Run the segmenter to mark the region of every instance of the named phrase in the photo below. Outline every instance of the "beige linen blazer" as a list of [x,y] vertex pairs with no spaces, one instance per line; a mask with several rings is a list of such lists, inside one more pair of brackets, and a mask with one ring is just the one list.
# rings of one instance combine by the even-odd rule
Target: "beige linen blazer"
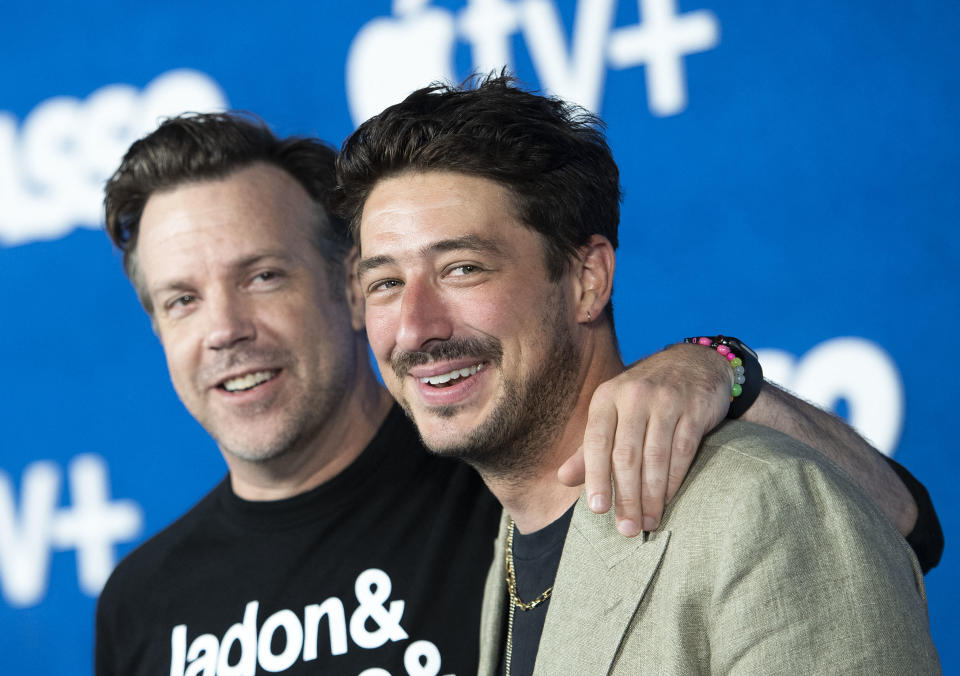
[[[592,515],[582,497],[574,509],[543,631],[534,674],[540,676],[727,674],[940,674],[938,658],[930,638],[922,573],[907,543],[848,476],[814,450],[769,429],[743,422],[728,422],[705,439],[685,483],[667,509],[660,529],[645,538],[624,539],[616,532],[613,515]],[[504,550],[506,521],[504,517],[487,583],[482,613],[479,675],[493,676],[499,667],[506,603]]]

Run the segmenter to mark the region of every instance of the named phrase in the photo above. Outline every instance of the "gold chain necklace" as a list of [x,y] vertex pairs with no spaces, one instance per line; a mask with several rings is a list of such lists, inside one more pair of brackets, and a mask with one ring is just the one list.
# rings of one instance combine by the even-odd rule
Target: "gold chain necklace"
[[506,579],[510,600],[510,605],[508,613],[508,628],[505,655],[505,676],[510,676],[511,672],[512,642],[512,634],[515,608],[519,607],[523,611],[532,610],[549,598],[552,592],[553,586],[549,587],[531,602],[525,602],[520,599],[517,592],[516,576],[512,552],[514,529],[514,523],[511,518],[509,523],[505,557],[506,561]]

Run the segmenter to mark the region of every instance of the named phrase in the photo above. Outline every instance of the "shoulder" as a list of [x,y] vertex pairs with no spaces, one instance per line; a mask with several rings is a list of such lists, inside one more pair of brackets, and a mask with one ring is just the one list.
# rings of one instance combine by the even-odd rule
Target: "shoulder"
[[728,554],[731,561],[744,562],[744,552],[794,551],[810,548],[801,558],[813,557],[838,567],[851,568],[865,573],[898,570],[906,585],[922,592],[922,579],[909,545],[863,491],[843,470],[812,448],[771,429],[745,422],[731,421],[706,437],[690,474],[669,508],[663,527],[675,529],[677,536],[691,535]]
[[684,485],[668,506],[659,529],[637,544],[618,537],[609,516],[606,529],[581,530],[584,536],[573,541],[582,568],[599,577],[622,560],[631,565],[633,579],[640,580],[637,613],[623,651],[622,664],[639,665],[658,650],[666,661],[674,660],[675,673],[687,673],[705,665],[693,663],[697,655],[709,655],[710,672],[765,673],[775,667],[784,673],[936,673],[936,655],[929,636],[922,576],[906,542],[852,480],[814,450],[776,432],[749,423],[730,422],[705,439]]
[[196,545],[205,532],[209,530],[216,513],[217,493],[224,486],[222,482],[178,519],[140,545],[120,561],[111,574],[98,597],[95,619],[95,658],[97,674],[133,673],[130,660],[142,650],[155,622],[159,622],[171,594],[171,579],[189,572],[190,564],[185,561],[184,552],[198,551]]
[[848,475],[824,455],[800,442],[770,428],[742,421],[729,421],[719,427],[704,439],[687,481],[681,490],[702,496],[709,492],[713,501],[722,495],[734,501],[753,496],[763,496],[778,504],[791,496],[817,494],[823,496],[833,496],[841,502],[862,507],[882,517],[868,497]]
[[734,420],[725,422],[704,438],[701,447],[701,457],[707,465],[711,461],[721,465],[733,466],[758,472],[794,471],[811,462],[831,474],[839,469],[824,456],[815,450],[796,440],[773,429],[745,421]]
[[195,536],[210,527],[210,521],[216,512],[217,496],[224,484],[220,483],[184,514],[142,543],[122,559],[111,574],[102,590],[98,604],[98,612],[120,602],[128,602],[139,597],[147,588],[153,588],[161,572],[177,558],[177,552],[194,540]]
[[[936,668],[936,655],[930,641],[922,574],[909,546],[871,500],[847,474],[812,448],[772,430],[740,421],[726,424],[706,438],[684,494],[674,497],[677,508],[668,551],[679,586],[699,591],[699,598],[709,600],[710,624],[718,629],[712,648],[720,663],[735,664],[747,645],[745,664],[765,665],[790,653],[789,646],[816,646],[816,652],[798,653],[798,667],[789,671],[822,672],[830,664],[845,673],[928,673]],[[768,644],[783,647],[778,658],[763,648],[766,636],[775,636]]]

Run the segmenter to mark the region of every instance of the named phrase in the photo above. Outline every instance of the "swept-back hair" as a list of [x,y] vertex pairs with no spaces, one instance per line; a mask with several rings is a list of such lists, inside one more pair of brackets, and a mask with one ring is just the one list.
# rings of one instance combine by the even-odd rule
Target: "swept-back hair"
[[[169,190],[190,182],[221,179],[258,162],[271,164],[285,171],[301,185],[317,206],[315,245],[328,263],[327,268],[332,280],[343,280],[339,273],[349,241],[345,224],[330,210],[330,201],[335,185],[335,150],[317,139],[298,137],[278,139],[262,120],[245,113],[229,112],[225,113],[190,113],[165,120],[156,130],[133,144],[126,153],[119,167],[106,184],[104,201],[106,230],[112,241],[123,253],[124,269],[131,280],[145,309],[151,314],[153,309],[138,267],[136,252],[140,221],[146,202],[154,192]],[[340,282],[331,285],[335,290],[343,286]]]

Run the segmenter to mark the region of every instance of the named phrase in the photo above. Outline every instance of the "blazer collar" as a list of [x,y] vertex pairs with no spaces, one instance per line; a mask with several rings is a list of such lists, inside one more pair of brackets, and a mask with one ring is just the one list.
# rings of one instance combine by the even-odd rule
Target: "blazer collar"
[[540,643],[534,676],[563,673],[608,674],[627,628],[661,561],[670,538],[670,530],[663,530],[626,539],[615,529],[614,509],[602,516],[591,513],[583,495],[576,505],[564,547]]
[[492,676],[498,673],[504,638],[503,633],[504,618],[507,611],[507,593],[505,580],[506,570],[505,557],[508,516],[503,510],[497,538],[494,545],[494,556],[489,569],[484,592],[480,634],[480,650],[478,676]]

